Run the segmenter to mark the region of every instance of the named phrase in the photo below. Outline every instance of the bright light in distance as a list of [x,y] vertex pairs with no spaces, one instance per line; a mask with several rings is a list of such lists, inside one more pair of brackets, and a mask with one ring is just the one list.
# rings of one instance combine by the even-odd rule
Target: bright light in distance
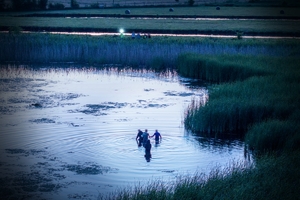
[[120,29],[119,31],[120,33],[124,33],[124,29]]

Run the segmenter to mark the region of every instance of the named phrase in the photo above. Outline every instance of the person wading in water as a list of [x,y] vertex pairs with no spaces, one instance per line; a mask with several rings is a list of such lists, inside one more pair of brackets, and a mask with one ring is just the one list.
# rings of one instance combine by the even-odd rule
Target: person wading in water
[[143,140],[143,133],[139,128],[138,130],[138,134],[137,132],[136,140],[138,144],[139,148],[142,144]]
[[155,132],[151,137],[150,135],[151,138],[155,136],[155,141],[157,145],[159,142],[159,140],[163,139],[162,138],[161,134],[157,131],[159,130],[155,130]]
[[149,139],[149,134],[147,129],[145,129],[145,132],[143,134],[143,146],[144,148],[146,144],[148,139]]

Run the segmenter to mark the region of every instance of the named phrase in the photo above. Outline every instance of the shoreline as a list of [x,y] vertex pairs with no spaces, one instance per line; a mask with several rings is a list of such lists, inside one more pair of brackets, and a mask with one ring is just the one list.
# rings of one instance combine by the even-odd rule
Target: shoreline
[[[195,36],[218,37],[237,37],[237,32],[232,30],[173,30],[151,29],[140,29],[126,29],[126,32],[131,34],[133,32],[138,33],[147,33],[155,35],[162,35],[171,36],[169,35],[178,36],[182,35],[187,36]],[[117,35],[119,34],[119,30],[114,28],[98,28],[76,27],[78,28],[70,27],[56,27],[20,26],[21,30],[27,32],[34,32],[39,33],[37,32],[43,33],[48,32],[59,32],[69,34],[73,33],[84,34],[98,34],[96,33],[105,34],[111,34],[113,33]],[[281,37],[296,38],[300,38],[300,32],[282,32],[274,31],[266,32],[248,31],[244,31],[240,33],[242,33],[242,37],[276,37],[283,38]],[[9,30],[10,27],[6,26],[0,27],[0,31],[4,32]]]

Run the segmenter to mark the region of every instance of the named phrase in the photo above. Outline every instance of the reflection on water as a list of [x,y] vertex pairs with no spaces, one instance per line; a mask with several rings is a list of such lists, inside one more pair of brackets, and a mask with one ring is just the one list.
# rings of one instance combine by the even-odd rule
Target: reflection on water
[[[197,137],[185,131],[182,123],[184,110],[194,97],[207,99],[207,91],[204,86],[194,84],[191,80],[181,78],[174,72],[169,71],[163,74],[159,74],[144,70],[120,70],[113,68],[108,68],[100,70],[92,67],[77,66],[35,67],[1,66],[0,85],[0,124],[1,128],[0,135],[1,147],[0,152],[0,180],[5,183],[0,189],[5,189],[11,197],[21,196],[33,199],[95,199],[100,194],[114,191],[120,187],[147,182],[154,179],[161,179],[166,182],[171,181],[179,174],[192,173],[197,170],[206,173],[217,164],[224,165],[232,160],[244,160],[244,153],[243,142],[236,140],[213,140]],[[148,129],[151,136],[157,128],[164,138],[156,145],[154,138],[150,138],[152,146],[150,154],[146,154],[143,146],[137,145],[136,134],[137,129]]]

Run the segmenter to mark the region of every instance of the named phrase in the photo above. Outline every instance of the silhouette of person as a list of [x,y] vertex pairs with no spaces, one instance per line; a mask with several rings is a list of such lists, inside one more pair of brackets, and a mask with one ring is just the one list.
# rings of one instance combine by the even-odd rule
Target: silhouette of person
[[139,128],[138,130],[138,134],[137,132],[136,140],[138,144],[139,147],[142,146],[143,138],[143,133]]
[[136,35],[134,31],[132,33],[132,37],[131,35],[132,39],[136,39],[135,38]]
[[151,138],[155,136],[155,143],[158,144],[159,144],[159,140],[163,139],[162,138],[161,134],[157,131],[159,130],[155,130],[155,132],[151,137],[150,135]]
[[146,144],[148,139],[149,139],[149,134],[147,129],[145,129],[145,133],[144,131],[142,138],[143,136],[143,146],[145,147]]

